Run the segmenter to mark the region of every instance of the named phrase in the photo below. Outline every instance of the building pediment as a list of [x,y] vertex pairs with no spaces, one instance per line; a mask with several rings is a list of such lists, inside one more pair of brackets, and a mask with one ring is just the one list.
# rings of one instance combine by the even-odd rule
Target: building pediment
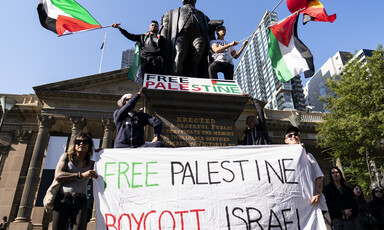
[[132,81],[127,78],[128,68],[124,69],[121,69],[114,71],[97,74],[78,78],[71,79],[33,87],[36,94],[40,99],[45,96],[55,97],[53,96],[61,97],[70,95],[75,97],[79,97],[83,98],[89,96],[95,97],[111,96],[115,95],[118,96],[132,91],[136,93],[140,88],[140,84]]

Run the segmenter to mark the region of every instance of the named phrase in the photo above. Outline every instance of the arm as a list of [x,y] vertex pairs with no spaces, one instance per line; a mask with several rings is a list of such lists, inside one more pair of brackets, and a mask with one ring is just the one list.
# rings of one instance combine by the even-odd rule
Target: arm
[[119,109],[114,112],[114,120],[116,124],[116,121],[120,121],[126,118],[129,111],[133,110],[136,104],[140,97],[140,94],[138,94],[134,96],[128,101],[127,101],[125,105]]
[[[56,167],[55,174],[55,180],[56,180],[61,183],[68,181],[77,180],[75,179],[80,179],[78,173],[66,172],[67,165],[68,161],[67,157],[67,153],[64,153],[60,158],[58,163]],[[88,170],[88,171],[81,173],[80,172],[80,177],[83,178],[97,178],[97,175],[95,171],[93,170]],[[92,169],[94,163],[92,161]]]
[[141,42],[141,35],[135,35],[128,32],[124,29],[119,26],[120,25],[116,23],[111,25],[113,26],[111,27],[119,29],[120,32],[128,39],[132,41],[139,42]]
[[219,47],[216,43],[213,44],[211,48],[215,53],[220,53],[224,51],[230,47],[235,46],[239,43],[236,41],[234,41],[226,45],[222,46]]
[[322,191],[323,181],[323,177],[318,177],[317,179],[316,177],[315,186],[315,194],[316,195],[312,196],[311,201],[312,204],[316,204],[320,202],[320,196]]
[[243,51],[245,47],[248,43],[248,40],[246,40],[243,44],[241,48],[240,48],[238,52],[237,53],[234,49],[231,54],[233,57],[233,58],[237,59],[241,54]]
[[162,127],[162,123],[158,118],[154,117],[152,117],[148,115],[148,122],[152,127],[153,125],[154,131],[154,137],[152,141],[153,142],[159,141],[158,140],[161,133]]

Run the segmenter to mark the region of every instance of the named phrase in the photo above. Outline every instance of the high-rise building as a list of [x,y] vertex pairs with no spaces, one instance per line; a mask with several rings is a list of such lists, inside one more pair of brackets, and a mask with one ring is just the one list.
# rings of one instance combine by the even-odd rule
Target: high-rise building
[[135,50],[134,48],[130,48],[132,49],[128,49],[122,52],[122,57],[121,66],[122,70],[124,68],[130,67],[133,61]]
[[268,52],[268,45],[269,35],[268,26],[278,21],[277,14],[274,12],[270,13],[266,11],[261,20],[258,27],[254,32],[244,53],[234,73],[234,78],[245,93],[247,93],[254,98],[267,102],[266,108],[277,110],[289,110],[294,109],[301,110],[305,110],[305,101],[303,91],[303,86],[299,75],[285,83],[279,81],[272,67]]
[[328,78],[333,77],[342,73],[343,68],[348,62],[351,58],[356,59],[357,58],[359,62],[364,62],[367,56],[372,56],[372,50],[362,49],[354,55],[349,52],[338,51],[335,55],[328,59],[306,84],[304,88],[304,93],[307,105],[311,107],[313,111],[325,112],[324,103],[319,100],[319,97],[324,97],[332,93],[329,88],[325,86],[325,83]]

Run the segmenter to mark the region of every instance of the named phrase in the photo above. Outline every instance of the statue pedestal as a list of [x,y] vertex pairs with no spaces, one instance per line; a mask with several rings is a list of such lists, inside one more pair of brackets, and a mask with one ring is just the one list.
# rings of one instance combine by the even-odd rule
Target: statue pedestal
[[154,113],[162,120],[163,124],[162,136],[164,144],[168,147],[205,146],[232,146],[237,145],[237,140],[235,130],[235,122],[243,110],[245,105],[249,99],[249,96],[203,93],[147,89],[144,90],[147,113],[154,115]]

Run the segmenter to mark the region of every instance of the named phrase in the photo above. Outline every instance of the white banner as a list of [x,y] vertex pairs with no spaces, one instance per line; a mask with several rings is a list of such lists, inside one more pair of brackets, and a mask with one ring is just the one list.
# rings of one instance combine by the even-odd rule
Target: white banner
[[311,170],[305,151],[300,145],[273,145],[267,146],[164,148],[108,149],[95,154],[96,163],[95,167],[99,176],[94,182],[94,192],[96,208],[97,230],[144,229],[206,230],[281,229],[298,229],[319,230],[326,229],[319,205],[311,205],[310,200],[314,190],[314,184],[310,178]]
[[241,90],[236,81],[232,80],[225,80],[202,78],[185,77],[177,76],[165,75],[149,74],[145,74],[143,86],[149,89],[163,90],[176,91],[184,91],[204,93],[224,94],[237,95],[241,95]]

